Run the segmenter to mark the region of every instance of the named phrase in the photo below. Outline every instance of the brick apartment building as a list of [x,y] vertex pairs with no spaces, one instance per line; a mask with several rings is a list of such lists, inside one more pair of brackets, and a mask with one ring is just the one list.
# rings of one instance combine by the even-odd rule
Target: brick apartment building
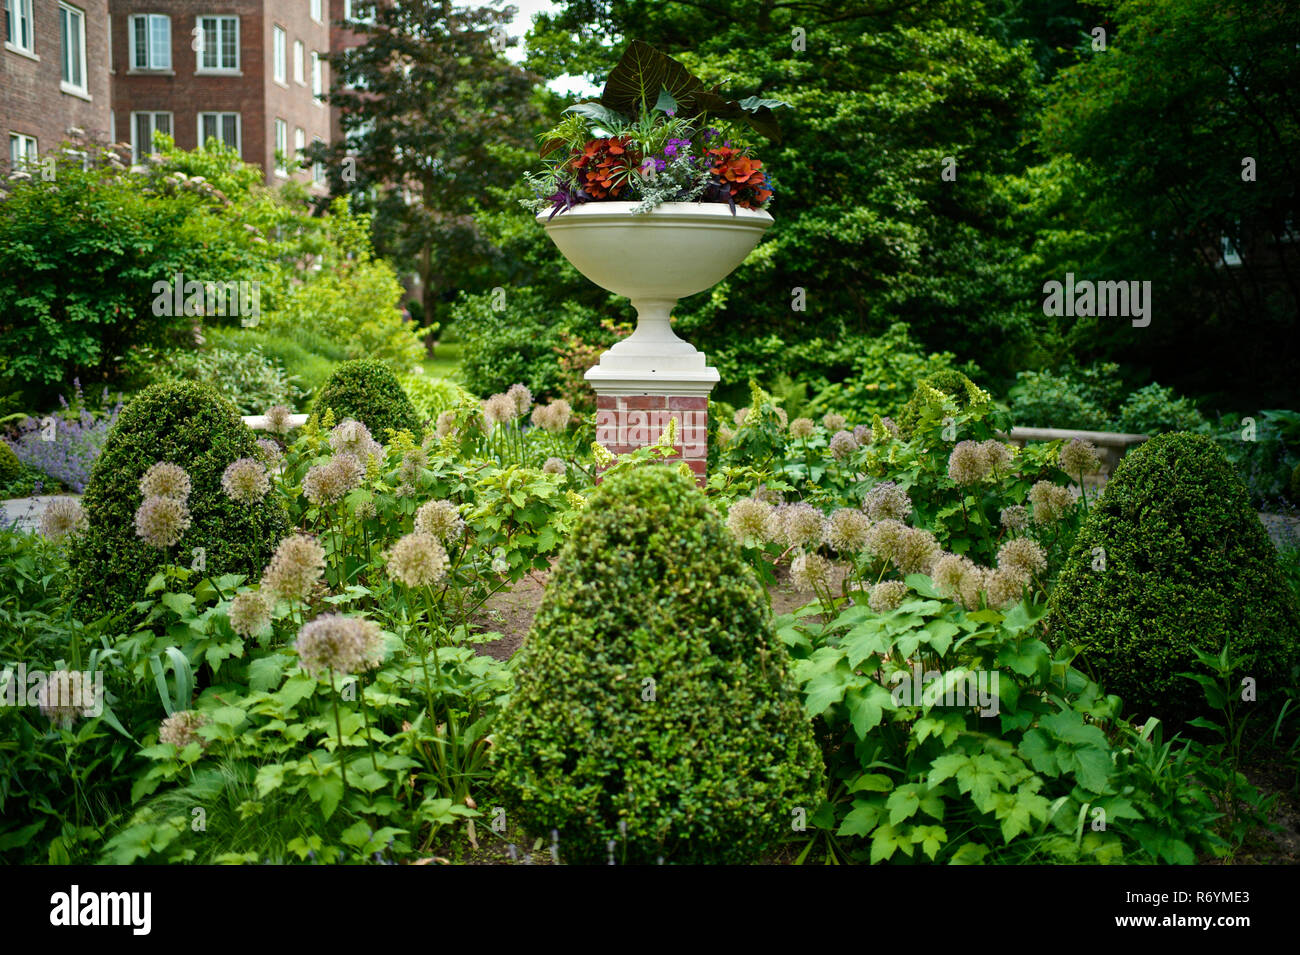
[[109,40],[108,25],[108,0],[0,0],[4,4],[3,45],[0,49],[0,131],[6,148],[0,157],[6,172],[15,161],[32,160],[56,148],[67,138],[69,128],[81,128],[87,136],[104,139],[112,134],[110,78],[107,66]]
[[[6,165],[50,151],[76,126],[92,137],[130,143],[136,158],[149,151],[154,131],[169,133],[181,148],[192,149],[213,137],[238,149],[244,161],[263,167],[269,184],[285,181],[289,174],[277,164],[277,154],[290,157],[316,140],[329,142],[338,122],[322,99],[329,90],[327,52],[357,41],[334,21],[351,15],[351,0],[76,0],[4,0],[6,40],[0,55],[0,129],[8,133],[10,151],[0,158]],[[294,176],[323,190],[324,170],[305,167]]]

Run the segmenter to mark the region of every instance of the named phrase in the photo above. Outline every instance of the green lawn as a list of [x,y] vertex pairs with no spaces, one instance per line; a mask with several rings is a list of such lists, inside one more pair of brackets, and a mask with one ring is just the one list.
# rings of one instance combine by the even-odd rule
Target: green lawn
[[461,344],[436,344],[433,358],[426,359],[421,363],[428,375],[437,377],[450,378],[457,378],[461,359]]

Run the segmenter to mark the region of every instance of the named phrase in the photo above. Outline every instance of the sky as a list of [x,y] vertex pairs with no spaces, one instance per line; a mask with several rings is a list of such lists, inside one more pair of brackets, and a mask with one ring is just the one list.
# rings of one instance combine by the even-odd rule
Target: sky
[[[553,12],[557,5],[551,0],[505,0],[518,9],[509,29],[510,36],[522,38],[528,31],[536,14],[542,12]],[[582,94],[594,97],[600,95],[600,87],[591,85],[585,78],[566,75],[551,81],[546,85],[551,89],[562,94],[573,93]],[[507,48],[506,55],[513,62],[521,62],[525,54],[522,40],[518,45]]]

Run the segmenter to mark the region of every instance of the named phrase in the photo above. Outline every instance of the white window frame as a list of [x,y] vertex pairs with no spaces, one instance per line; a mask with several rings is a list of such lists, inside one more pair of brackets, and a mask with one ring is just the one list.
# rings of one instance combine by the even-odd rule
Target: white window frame
[[[197,140],[197,148],[204,148],[207,140],[203,136],[203,117],[208,116],[217,117],[218,135],[215,137],[227,145],[232,145],[242,158],[242,116],[239,112],[206,110],[197,113],[196,136]],[[227,143],[220,134],[220,128],[223,123],[223,117],[234,116],[237,142],[233,144]]]
[[[242,51],[241,44],[242,28],[241,17],[235,14],[201,14],[196,14],[195,25],[203,34],[203,50],[195,54],[195,75],[240,75],[242,66]],[[223,41],[227,33],[226,26],[233,22],[235,58],[233,66],[221,65],[221,59],[223,51]],[[204,57],[209,49],[209,38],[203,22],[208,20],[216,21],[211,41],[217,60],[218,66],[204,66]]]
[[306,131],[299,126],[294,128],[294,150],[293,157],[301,163],[302,158],[302,154],[306,147]]
[[311,53],[311,85],[313,98],[318,106],[323,103],[324,88],[324,76],[323,71],[324,63],[319,52],[314,50]]
[[[169,15],[161,14],[135,14],[128,17],[128,73],[139,72],[168,72],[172,71],[171,46],[171,19]],[[146,43],[144,52],[146,64],[142,66],[137,65],[139,46],[137,38],[137,21],[144,21]],[[155,48],[155,22],[166,23],[166,43],[159,49]],[[154,53],[160,53],[156,60]]]
[[368,24],[374,22],[374,16],[373,12],[369,13],[363,17],[354,15],[353,8],[353,0],[343,0],[343,15],[342,19],[349,22],[364,23]]
[[288,157],[288,125],[286,121],[276,117],[273,121],[273,131],[274,153],[273,158],[275,175],[286,179],[288,175],[287,168],[282,162]]
[[294,80],[298,85],[306,86],[305,60],[305,48],[302,40],[294,40],[293,47],[293,70]]
[[11,172],[17,171],[22,165],[34,165],[40,160],[37,137],[10,131],[9,136],[9,163]]
[[[60,87],[61,91],[89,99],[87,61],[86,12],[70,3],[58,2],[59,19],[61,76]],[[64,23],[70,23],[75,18],[78,25],[77,49],[71,51],[67,49]],[[66,75],[72,67],[79,73],[80,82],[67,79]]]
[[283,27],[272,24],[273,77],[274,81],[282,85],[287,85],[287,33]]
[[6,32],[4,42],[6,48],[35,58],[34,41],[34,25],[32,0],[5,0],[6,24]]
[[309,0],[309,7],[311,19],[318,23],[323,23],[323,4],[322,0]]
[[[175,133],[175,124],[174,115],[171,111],[163,110],[143,110],[130,112],[130,140],[132,148],[133,161],[138,163],[153,150],[153,134],[158,131],[158,117],[166,115],[168,128],[165,132],[174,137]],[[149,116],[149,134],[148,141],[143,143],[138,142],[138,119],[142,116]]]

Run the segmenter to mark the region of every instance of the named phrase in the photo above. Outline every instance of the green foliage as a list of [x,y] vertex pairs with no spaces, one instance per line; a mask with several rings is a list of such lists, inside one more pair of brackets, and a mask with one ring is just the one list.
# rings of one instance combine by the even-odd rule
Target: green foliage
[[318,419],[328,409],[332,411],[336,423],[350,417],[364,424],[377,439],[384,439],[390,431],[407,431],[413,434],[421,433],[421,422],[414,407],[389,367],[381,362],[372,360],[352,360],[343,363],[335,370],[318,395],[313,408],[313,416]]
[[1062,368],[1058,374],[1049,370],[1017,372],[1016,385],[1009,391],[1011,415],[1016,426],[1105,431],[1123,396],[1123,385],[1119,377],[1119,366],[1109,362],[1099,362],[1088,366]]
[[418,415],[425,420],[436,420],[439,414],[473,399],[472,394],[451,379],[434,377],[426,374],[407,374],[399,379],[402,387],[415,408]]
[[[142,596],[151,577],[168,560],[189,565],[197,548],[202,548],[203,562],[209,573],[259,573],[288,525],[280,504],[271,500],[255,505],[240,504],[227,497],[220,484],[224,469],[236,459],[258,454],[255,434],[242,424],[233,405],[206,385],[172,381],[147,388],[124,409],[95,464],[82,502],[89,516],[89,530],[74,541],[70,556],[70,596],[84,616],[123,611]],[[134,515],[141,502],[139,482],[146,470],[161,460],[184,467],[193,483],[188,505],[192,523],[170,556],[136,538]]]
[[914,392],[900,414],[897,423],[901,436],[905,439],[910,438],[920,422],[923,407],[929,399],[926,388],[933,389],[953,399],[958,409],[963,410],[973,405],[986,405],[989,399],[966,375],[953,368],[935,373],[919,381]]
[[[284,369],[285,374],[306,394],[314,394],[322,387],[337,366],[337,361],[320,353],[321,343],[298,337],[300,333],[294,330],[286,330],[287,337],[256,328],[214,326],[205,330],[205,337],[216,347],[241,352],[258,352]],[[265,408],[259,408],[256,413],[260,413]]]
[[1293,505],[1300,506],[1300,463],[1297,463],[1291,472],[1287,490],[1287,496]]
[[1179,673],[1193,667],[1196,650],[1217,654],[1225,645],[1258,682],[1261,700],[1285,684],[1300,655],[1300,607],[1279,573],[1277,557],[1237,475],[1209,437],[1176,433],[1153,438],[1124,457],[1082,528],[1052,596],[1051,633],[1057,641],[1069,640],[1083,647],[1083,661],[1107,687],[1119,692],[1135,711],[1168,719],[1186,719],[1196,714]]
[[556,395],[561,381],[557,350],[563,343],[563,332],[579,320],[573,304],[566,305],[549,300],[544,293],[526,287],[506,291],[503,302],[498,293],[464,294],[453,308],[453,319],[459,340],[463,343],[461,373],[468,391],[483,396],[505,391],[513,383],[522,382],[538,397]]
[[302,394],[279,363],[263,354],[257,344],[246,350],[240,351],[217,347],[194,351],[179,349],[157,352],[147,349],[138,349],[133,362],[135,373],[140,379],[148,383],[170,380],[194,381],[210,386],[232,402],[242,415],[260,414],[273,405],[284,404],[293,408],[301,402]]
[[803,614],[778,618],[778,635],[798,660],[793,669],[805,699],[805,713],[817,720],[831,778],[825,799],[810,819],[813,831],[799,860],[818,850],[828,861],[984,863],[1111,863],[1124,861],[1192,864],[1200,853],[1219,852],[1225,843],[1209,830],[1218,815],[1207,795],[1194,784],[1193,767],[1169,758],[1155,722],[1138,731],[1117,719],[1121,703],[1071,666],[1075,650],[1063,645],[1054,652],[1040,637],[1043,604],[1019,603],[1003,611],[966,611],[939,598],[925,575],[906,579],[916,595],[881,615],[853,603],[821,622]]
[[1123,432],[1153,435],[1169,432],[1202,432],[1208,430],[1208,422],[1188,398],[1177,396],[1171,388],[1164,388],[1155,382],[1130,394],[1112,424],[1112,430]]
[[694,483],[666,466],[644,466],[610,476],[597,488],[573,529],[524,648],[517,689],[496,736],[499,790],[530,833],[558,832],[566,862],[604,862],[612,839],[617,860],[635,862],[757,861],[779,841],[797,807],[808,806],[820,769],[810,729],[800,716],[788,682],[786,652],[774,638],[763,593]]

